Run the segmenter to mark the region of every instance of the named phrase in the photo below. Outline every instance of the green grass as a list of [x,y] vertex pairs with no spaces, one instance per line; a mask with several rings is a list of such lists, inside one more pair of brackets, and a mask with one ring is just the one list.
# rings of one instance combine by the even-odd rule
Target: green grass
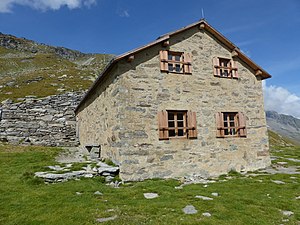
[[[97,224],[96,219],[117,215],[117,219],[104,224],[244,224],[299,224],[300,218],[300,200],[295,199],[300,193],[300,175],[287,175],[283,174],[271,175],[261,175],[254,177],[246,177],[239,174],[231,173],[232,179],[224,181],[226,176],[219,177],[220,181],[208,185],[196,184],[184,186],[183,189],[174,189],[181,184],[177,180],[149,180],[142,182],[134,182],[128,183],[118,188],[113,188],[104,184],[102,178],[84,179],[54,184],[45,184],[39,179],[33,177],[34,171],[45,171],[45,166],[58,164],[53,160],[61,149],[41,147],[28,147],[4,145],[0,147],[0,224],[10,225],[15,224],[81,224]],[[276,149],[272,149],[272,154],[279,156],[300,159],[300,149],[297,147],[281,148],[285,151],[279,151],[279,145]],[[198,210],[198,214],[190,215],[185,215],[181,209],[190,204]],[[143,194],[147,192],[154,192],[160,195],[155,199],[145,199]],[[196,195],[214,197],[214,201],[205,201],[195,198]],[[289,210],[294,212],[293,216],[285,218],[279,210]],[[272,180],[280,180],[287,183],[282,185],[273,183]],[[203,217],[202,212],[210,212],[212,217]],[[94,195],[94,191],[100,191],[104,195]],[[220,193],[218,197],[211,196],[212,192]],[[289,219],[289,222],[282,222],[283,219]],[[83,194],[77,196],[76,191]],[[80,163],[73,166],[82,166]]]
[[291,140],[276,133],[270,130],[268,130],[268,133],[270,145],[271,148],[276,148],[287,147],[291,147],[296,145],[296,143],[295,143]]
[[[23,98],[29,95],[34,95],[38,97],[45,97],[51,95],[58,94],[70,91],[78,91],[87,90],[106,64],[112,57],[111,55],[96,54],[83,56],[75,61],[68,60],[60,57],[51,52],[47,53],[38,53],[34,54],[30,52],[22,52],[10,49],[6,49],[0,46],[0,102],[6,99],[10,99],[14,101],[18,101],[18,98]],[[93,58],[89,65],[83,65],[82,63],[91,58]]]

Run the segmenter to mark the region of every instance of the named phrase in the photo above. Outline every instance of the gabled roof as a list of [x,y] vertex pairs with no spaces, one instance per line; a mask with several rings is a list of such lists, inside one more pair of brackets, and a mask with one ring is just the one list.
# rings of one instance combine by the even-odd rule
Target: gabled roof
[[247,64],[250,68],[254,70],[256,74],[254,75],[262,77],[260,79],[266,79],[271,77],[271,75],[254,62],[248,57],[236,46],[231,42],[224,36],[215,29],[208,24],[203,18],[199,21],[191,24],[173,32],[168,33],[159,37],[154,41],[148,44],[143,46],[127,52],[116,57],[112,59],[109,63],[104,69],[87,92],[75,110],[76,113],[82,105],[87,100],[89,96],[97,87],[100,84],[104,77],[108,75],[110,71],[117,62],[125,58],[129,59],[128,58],[139,52],[155,45],[169,40],[170,37],[176,34],[180,33],[197,26],[201,29],[208,32],[228,48],[230,49],[235,57],[237,57]]

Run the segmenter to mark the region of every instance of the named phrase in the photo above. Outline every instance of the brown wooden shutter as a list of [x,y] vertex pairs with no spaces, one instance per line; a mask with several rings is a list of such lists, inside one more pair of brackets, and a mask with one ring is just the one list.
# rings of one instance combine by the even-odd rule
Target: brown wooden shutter
[[188,111],[187,114],[188,133],[188,138],[191,139],[197,138],[197,127],[196,112]]
[[223,113],[219,112],[217,112],[216,115],[216,119],[217,133],[217,137],[223,137],[225,136],[224,131],[224,124]]
[[159,140],[167,140],[169,139],[168,130],[168,115],[167,111],[163,110],[165,111],[159,111],[158,114],[159,133]]
[[232,71],[232,77],[234,78],[238,78],[238,73],[237,62],[236,62],[232,60],[231,59]]
[[168,51],[160,51],[160,67],[161,71],[168,71],[168,61],[167,63],[168,57]]
[[219,62],[219,58],[218,57],[214,57],[213,60],[214,75],[215,76],[220,76],[221,74],[219,66],[220,65]]
[[192,72],[192,58],[191,54],[187,53],[184,53],[184,72],[188,74],[191,74]]
[[240,112],[238,113],[239,123],[239,131],[240,137],[245,137],[247,136],[246,125],[246,118],[242,112]]

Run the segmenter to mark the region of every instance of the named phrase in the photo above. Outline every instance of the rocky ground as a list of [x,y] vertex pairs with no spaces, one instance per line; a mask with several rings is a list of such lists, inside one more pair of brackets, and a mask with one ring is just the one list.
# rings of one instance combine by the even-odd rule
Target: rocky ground
[[119,173],[119,167],[114,165],[109,165],[98,158],[92,155],[85,149],[81,147],[74,147],[70,148],[66,148],[55,160],[59,163],[56,165],[51,165],[47,166],[47,171],[40,172],[36,172],[34,176],[44,179],[45,183],[49,183],[64,182],[73,179],[78,179],[82,177],[87,178],[92,178],[96,176],[102,176],[106,182],[115,187],[118,187],[120,183],[118,179],[116,179]]

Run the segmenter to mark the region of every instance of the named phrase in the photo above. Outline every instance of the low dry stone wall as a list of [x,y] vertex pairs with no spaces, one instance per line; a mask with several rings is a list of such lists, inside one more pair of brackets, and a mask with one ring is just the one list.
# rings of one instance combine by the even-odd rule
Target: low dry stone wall
[[83,95],[83,92],[72,92],[59,95],[48,96],[48,97],[38,99],[34,96],[28,96],[17,103],[13,103],[9,100],[2,102],[0,106],[0,140],[14,144],[30,144],[46,146],[75,146],[79,144],[76,135],[76,120],[74,110],[78,104]]

